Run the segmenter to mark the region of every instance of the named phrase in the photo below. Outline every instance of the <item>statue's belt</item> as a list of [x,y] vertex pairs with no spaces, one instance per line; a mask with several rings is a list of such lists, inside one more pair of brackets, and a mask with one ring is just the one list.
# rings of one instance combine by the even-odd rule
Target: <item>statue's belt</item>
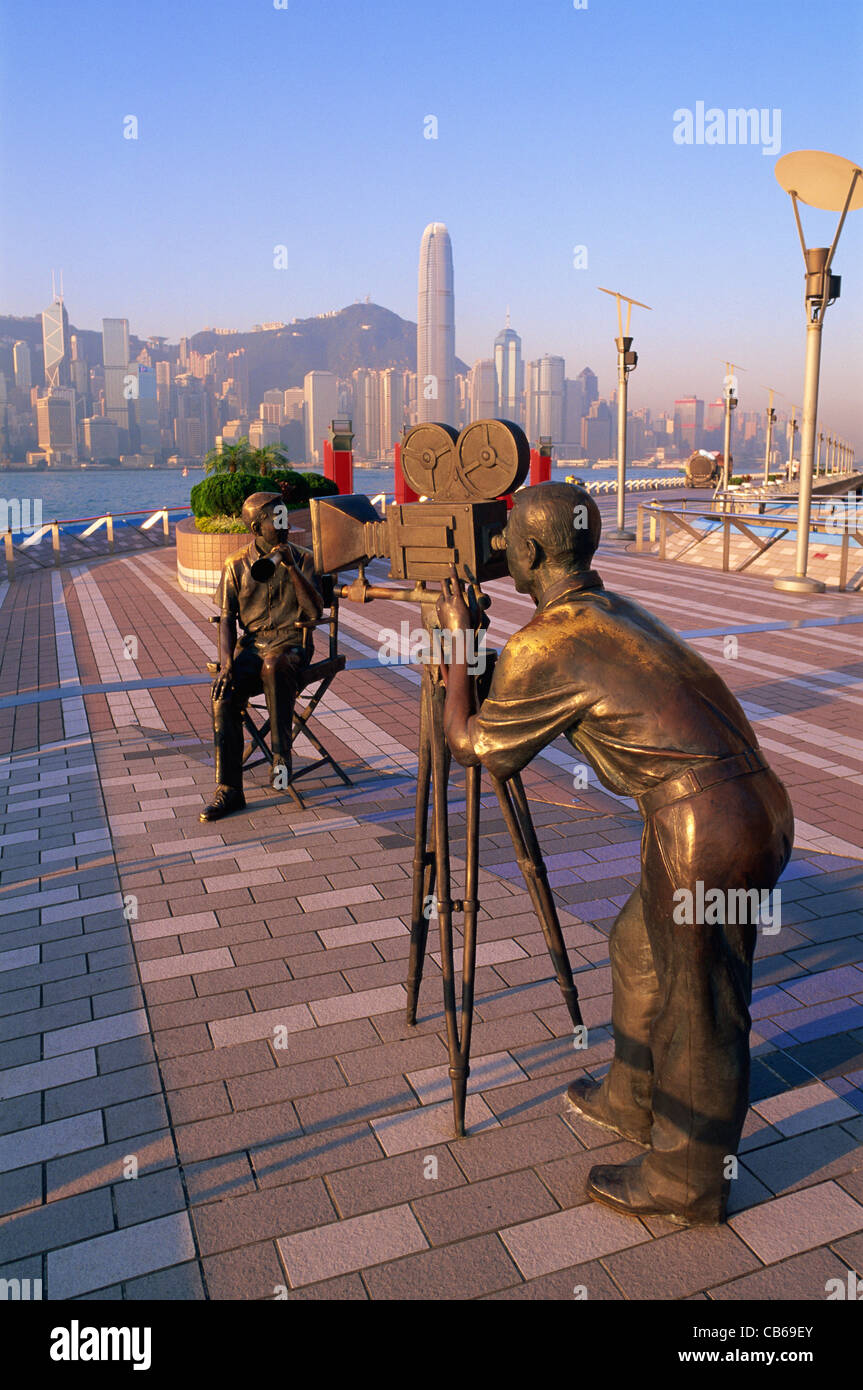
[[692,796],[717,784],[748,774],[764,770],[768,765],[757,750],[748,749],[742,753],[713,761],[701,766],[694,766],[648,790],[639,797],[639,805],[645,817],[673,802]]

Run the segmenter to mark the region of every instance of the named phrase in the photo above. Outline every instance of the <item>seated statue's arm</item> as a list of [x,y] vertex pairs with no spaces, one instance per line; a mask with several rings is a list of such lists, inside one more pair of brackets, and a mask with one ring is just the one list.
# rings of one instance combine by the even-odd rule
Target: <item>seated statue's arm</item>
[[323,604],[320,593],[314,583],[294,561],[290,571],[301,613],[304,619],[313,623],[319,621],[323,613]]

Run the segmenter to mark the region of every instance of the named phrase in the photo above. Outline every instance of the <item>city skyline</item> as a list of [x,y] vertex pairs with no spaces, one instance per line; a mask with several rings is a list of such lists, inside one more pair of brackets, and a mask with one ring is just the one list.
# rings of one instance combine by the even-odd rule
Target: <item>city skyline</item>
[[[775,155],[802,146],[859,154],[860,98],[856,74],[860,14],[827,1],[828,23],[812,28],[809,8],[798,0],[754,6],[729,0],[719,38],[711,12],[595,0],[585,10],[557,0],[534,7],[498,0],[465,7],[441,0],[434,17],[381,0],[372,12],[346,3],[241,11],[233,3],[190,4],[179,14],[157,0],[144,15],[93,6],[87,26],[62,9],[52,20],[58,63],[51,91],[77,113],[74,131],[58,123],[27,79],[39,48],[39,14],[10,10],[4,18],[4,99],[17,118],[2,153],[5,198],[1,227],[8,312],[23,314],[46,302],[51,266],[65,271],[66,295],[81,322],[124,313],[143,337],[159,331],[175,340],[207,323],[231,325],[306,317],[366,297],[413,319],[417,238],[432,219],[446,223],[457,249],[459,297],[455,350],[468,363],[487,357],[509,304],[529,361],[550,354],[614,370],[614,322],[595,286],[612,282],[656,307],[635,333],[640,362],[631,384],[633,405],[692,392],[708,400],[721,385],[721,359],[732,357],[748,368],[747,395],[763,380],[799,401],[803,374],[802,264],[788,202],[772,175]],[[863,248],[863,219],[851,217],[836,266],[844,286],[823,341],[822,410],[846,436],[859,435],[854,388],[863,346],[863,286],[853,270]],[[702,115],[750,109],[772,117],[747,144],[681,142],[680,110]],[[836,218],[803,208],[809,240],[829,242]],[[230,71],[232,92],[254,77],[255,102],[210,98]],[[353,58],[345,71],[332,67],[335,48]],[[264,190],[249,216],[247,187]],[[392,84],[398,72],[410,72],[409,90]]]

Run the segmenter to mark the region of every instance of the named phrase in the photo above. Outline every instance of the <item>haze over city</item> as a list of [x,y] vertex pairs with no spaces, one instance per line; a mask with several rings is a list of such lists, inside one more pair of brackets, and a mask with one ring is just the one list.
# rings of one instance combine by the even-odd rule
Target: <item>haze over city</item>
[[[73,322],[98,331],[103,317],[127,317],[134,335],[190,336],[207,326],[249,329],[255,323],[310,317],[366,298],[415,320],[417,244],[428,222],[445,222],[455,247],[455,352],[468,363],[488,356],[509,308],[527,359],[563,355],[570,377],[590,363],[605,395],[613,389],[615,313],[596,285],[610,285],[651,304],[653,312],[634,311],[633,331],[640,360],[630,388],[631,408],[671,409],[679,396],[717,397],[727,357],[741,364],[741,409],[763,411],[769,384],[790,404],[801,399],[803,358],[802,262],[789,202],[772,175],[776,156],[794,148],[822,148],[855,157],[860,141],[859,10],[827,0],[816,24],[803,0],[755,5],[732,0],[721,11],[665,4],[499,0],[404,9],[390,0],[375,5],[191,3],[178,10],[159,0],[144,10],[92,4],[85,21],[65,6],[52,13],[52,80],[48,88],[31,80],[44,60],[43,12],[10,7],[3,18],[3,83],[8,113],[2,159],[3,311],[36,314],[50,301],[50,271],[61,268]],[[844,286],[824,336],[820,418],[862,447],[854,400],[863,346],[862,219],[851,217],[837,262]],[[757,144],[679,144],[681,113],[699,106],[712,110],[758,109]],[[802,209],[810,242],[829,242],[836,215]]]

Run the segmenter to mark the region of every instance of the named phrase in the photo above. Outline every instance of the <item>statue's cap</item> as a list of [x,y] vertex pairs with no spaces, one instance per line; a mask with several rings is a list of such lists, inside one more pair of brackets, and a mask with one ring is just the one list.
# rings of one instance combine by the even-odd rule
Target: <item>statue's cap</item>
[[281,493],[275,492],[256,492],[247,497],[243,506],[241,516],[246,526],[251,530],[255,522],[266,508],[270,506],[281,504],[283,500]]

